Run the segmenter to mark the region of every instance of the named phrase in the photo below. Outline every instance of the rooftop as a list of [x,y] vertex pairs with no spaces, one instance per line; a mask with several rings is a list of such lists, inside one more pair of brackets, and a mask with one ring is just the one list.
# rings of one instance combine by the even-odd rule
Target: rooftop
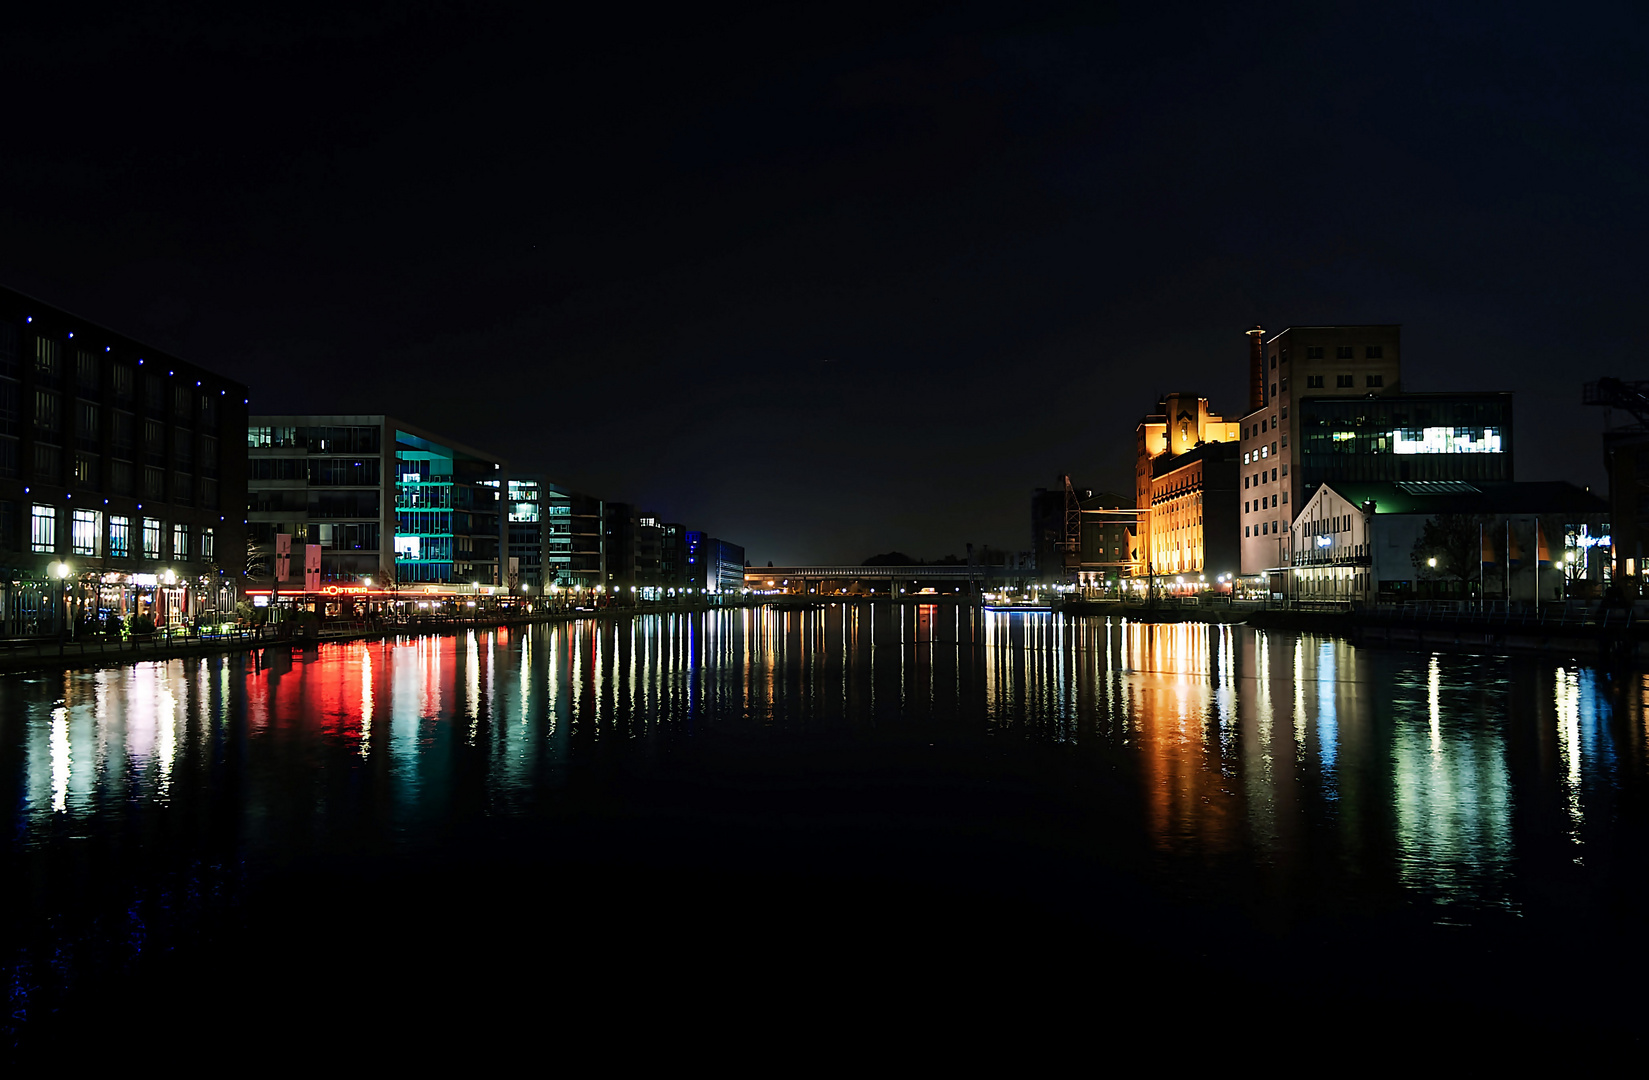
[[1454,481],[1361,482],[1326,481],[1317,490],[1328,489],[1354,505],[1364,505],[1372,500],[1377,514],[1425,514],[1608,513],[1609,505],[1603,498],[1566,481],[1520,482]]

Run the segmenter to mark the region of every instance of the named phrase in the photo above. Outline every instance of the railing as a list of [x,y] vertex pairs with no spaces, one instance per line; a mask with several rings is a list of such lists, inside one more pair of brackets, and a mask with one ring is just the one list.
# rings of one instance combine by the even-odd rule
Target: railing
[[1539,604],[1527,601],[1451,601],[1423,600],[1376,604],[1366,610],[1371,617],[1379,621],[1482,625],[1540,629],[1577,629],[1589,627],[1628,629],[1642,622],[1635,608],[1610,607],[1598,602],[1574,601]]

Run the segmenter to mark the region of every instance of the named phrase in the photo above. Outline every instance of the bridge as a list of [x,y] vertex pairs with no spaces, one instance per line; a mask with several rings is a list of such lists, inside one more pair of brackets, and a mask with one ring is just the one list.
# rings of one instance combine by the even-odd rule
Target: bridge
[[764,592],[776,591],[809,594],[827,583],[836,588],[858,587],[856,591],[897,595],[900,591],[915,592],[925,587],[937,588],[949,586],[948,591],[980,593],[991,576],[1025,576],[1031,572],[976,565],[918,565],[914,566],[821,566],[745,567],[745,586],[753,591]]

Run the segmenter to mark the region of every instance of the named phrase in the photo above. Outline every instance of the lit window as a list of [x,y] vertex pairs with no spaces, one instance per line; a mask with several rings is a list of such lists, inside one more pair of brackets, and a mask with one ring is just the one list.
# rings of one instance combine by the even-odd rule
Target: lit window
[[202,530],[200,556],[203,561],[213,561],[215,556],[215,543],[214,528],[207,527]]
[[131,553],[130,544],[131,521],[129,517],[121,516],[110,516],[109,553],[111,557],[122,558],[129,557]]
[[71,547],[74,555],[95,556],[98,552],[101,529],[101,512],[77,508],[72,511],[71,524]]
[[142,527],[143,557],[149,559],[159,559],[161,555],[161,541],[162,525],[158,519],[144,517]]
[[56,523],[56,511],[52,506],[37,504],[32,506],[31,531],[31,551],[38,553],[53,553],[56,549],[55,529]]
[[178,523],[174,525],[172,555],[174,559],[188,559],[190,555],[190,527],[186,524]]

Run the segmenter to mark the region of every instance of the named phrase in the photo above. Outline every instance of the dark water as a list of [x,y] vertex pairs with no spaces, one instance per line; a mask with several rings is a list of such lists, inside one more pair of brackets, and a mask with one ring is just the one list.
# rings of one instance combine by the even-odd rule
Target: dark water
[[[1350,1024],[1383,1030],[1420,1011],[1460,1037],[1551,1030],[1591,1040],[1636,1039],[1644,943],[1649,682],[1640,674],[1533,660],[1358,649],[1336,639],[1190,624],[1150,625],[883,605],[650,617],[323,648],[307,659],[237,657],[0,679],[0,775],[12,816],[4,909],[11,1038],[28,1051],[95,1029],[121,1045],[182,1012],[204,1037],[243,1038],[324,998],[347,997],[354,1023],[405,1023],[434,997],[433,1023],[471,1007],[491,1021],[548,1006],[588,1030],[696,1022],[723,1011],[821,1019],[850,999],[880,1016],[963,1015],[987,1000],[998,1024],[1076,1017],[1127,1033],[1180,1027],[1182,1009],[1324,1037]],[[282,1043],[319,1037],[312,1026],[279,1021]]]

